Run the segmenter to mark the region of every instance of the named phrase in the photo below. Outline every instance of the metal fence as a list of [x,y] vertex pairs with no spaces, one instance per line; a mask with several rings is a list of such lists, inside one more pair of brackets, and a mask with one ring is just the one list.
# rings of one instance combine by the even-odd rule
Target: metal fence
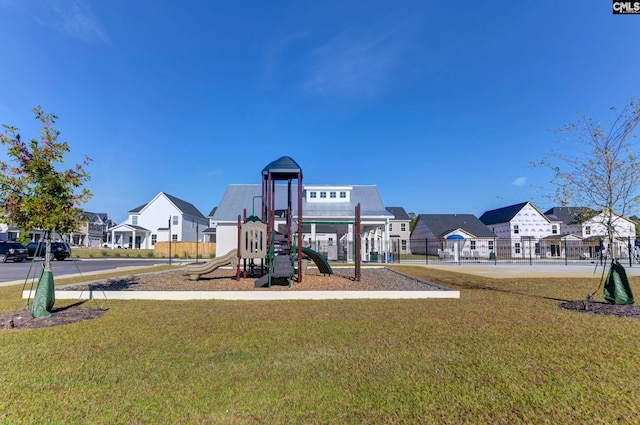
[[[496,264],[500,263],[525,264],[566,264],[604,262],[613,255],[624,264],[639,264],[640,254],[635,242],[629,238],[616,240],[611,248],[606,247],[606,242],[594,238],[589,240],[562,238],[549,239],[521,238],[509,239],[498,238],[494,239],[442,239],[408,240],[394,239],[389,242],[387,249],[375,248],[383,244],[362,243],[361,258],[364,262],[384,263],[442,264],[451,263],[458,264],[475,263]],[[313,241],[310,247],[332,262],[353,262],[355,251],[352,243],[319,241]]]

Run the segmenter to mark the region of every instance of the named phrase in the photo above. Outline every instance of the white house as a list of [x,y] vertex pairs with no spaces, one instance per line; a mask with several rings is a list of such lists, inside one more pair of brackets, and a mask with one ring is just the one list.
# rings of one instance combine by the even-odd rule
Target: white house
[[152,249],[157,241],[171,241],[175,242],[182,241],[191,242],[202,241],[203,233],[208,226],[208,221],[196,207],[190,203],[165,193],[161,192],[149,202],[138,207],[128,212],[128,218],[124,221],[111,229],[111,248],[120,247],[129,248]]
[[[389,238],[388,225],[393,215],[386,210],[376,186],[372,185],[303,185],[302,213],[303,243],[320,252],[330,260],[353,261],[352,245],[355,226],[355,208],[358,202],[361,206],[361,233],[363,237],[360,252],[363,260],[371,260],[373,255],[382,260],[389,249]],[[261,216],[261,184],[233,184],[228,186],[226,191],[210,219],[209,229],[215,228],[216,240],[216,255],[220,256],[237,247],[238,216]],[[293,219],[298,220],[298,194],[297,185],[293,184],[291,204],[286,206],[288,198],[288,185],[281,184],[275,186],[275,208],[278,214],[275,219],[275,229],[286,222],[286,212],[290,207]]]
[[[593,257],[598,253],[600,248],[609,250],[608,233],[606,223],[609,217],[606,213],[597,211],[587,207],[554,207],[545,212],[547,217],[560,223],[560,235],[575,235],[588,243],[583,253],[583,257]],[[628,258],[629,248],[635,246],[636,234],[636,226],[635,222],[621,215],[612,212],[611,219],[614,229],[614,245],[611,249],[617,258]]]
[[496,245],[500,257],[528,258],[553,257],[561,255],[560,246],[556,241],[560,239],[560,222],[552,220],[544,214],[531,202],[526,202],[488,211],[480,216],[479,220],[485,224],[497,236]]

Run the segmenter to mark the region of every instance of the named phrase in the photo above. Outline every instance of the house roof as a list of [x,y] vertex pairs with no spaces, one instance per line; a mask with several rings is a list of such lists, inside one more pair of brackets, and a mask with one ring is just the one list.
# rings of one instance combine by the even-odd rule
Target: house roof
[[[376,186],[372,185],[350,185],[350,202],[306,202],[306,196],[302,201],[303,215],[303,220],[309,217],[338,219],[342,216],[345,220],[354,218],[356,204],[360,203],[362,217],[378,217],[382,219],[391,217],[391,213],[386,210]],[[223,197],[215,211],[213,219],[219,221],[236,221],[238,216],[243,214],[245,208],[248,215],[260,215],[262,185],[242,184],[233,184],[228,186]],[[286,210],[288,184],[276,184],[275,189],[275,210]],[[297,217],[297,185],[293,183],[291,205],[293,212]],[[313,184],[314,190],[321,186]]]
[[[534,205],[527,201],[525,202],[501,208],[488,211],[482,214],[479,220],[485,224],[485,225],[489,225],[501,223],[507,223],[511,221],[527,204],[531,204],[533,208],[539,211]],[[540,212],[540,216],[541,215],[548,219],[545,215]]]
[[199,218],[206,219],[202,213],[192,204],[188,202],[174,196],[162,192],[180,211],[186,215],[188,215]]
[[[184,214],[205,220],[206,218],[194,205],[188,202],[174,196],[168,194],[164,192],[160,192],[154,199],[155,199],[159,196],[164,195],[169,201],[175,205],[178,210]],[[140,213],[150,202],[140,205],[140,206],[129,211],[129,213]]]
[[495,233],[492,231],[473,214],[420,214],[417,219],[425,224],[436,237],[441,237],[455,230],[460,229],[476,237],[496,237]]
[[405,220],[410,221],[411,219],[403,207],[386,207],[387,211],[394,215],[394,220]]
[[588,207],[553,207],[544,213],[549,219],[556,221],[561,221],[568,225],[577,224],[581,224],[597,215],[598,212]]

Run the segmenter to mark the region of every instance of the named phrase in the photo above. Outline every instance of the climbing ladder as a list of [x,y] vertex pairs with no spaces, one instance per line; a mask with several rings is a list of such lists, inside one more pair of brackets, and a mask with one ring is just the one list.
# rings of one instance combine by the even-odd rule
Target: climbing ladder
[[292,249],[286,236],[281,233],[273,232],[271,236],[271,240],[269,252],[267,257],[268,273],[262,276],[255,281],[255,288],[266,286],[270,287],[274,278],[288,278],[290,286],[295,271],[292,259]]

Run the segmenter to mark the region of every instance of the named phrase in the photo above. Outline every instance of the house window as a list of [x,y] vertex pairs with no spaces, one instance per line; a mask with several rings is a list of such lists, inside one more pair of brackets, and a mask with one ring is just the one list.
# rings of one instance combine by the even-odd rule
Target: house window
[[519,225],[515,224],[513,228],[513,233],[515,234],[519,234]]
[[178,225],[179,223],[179,217],[177,216],[173,216],[172,224],[174,225]]
[[332,237],[329,237],[328,240],[328,244],[329,246],[333,246],[333,243],[334,241]]
[[157,236],[156,234],[152,234],[151,237],[151,245],[154,246],[157,241]]
[[515,243],[514,246],[514,250],[516,254],[520,254],[521,252],[521,247],[520,243]]
[[540,255],[540,243],[536,242],[535,245],[535,253],[536,255]]
[[470,248],[471,250],[475,250],[476,248],[476,242],[475,240],[471,240],[470,243]]
[[406,251],[407,249],[407,242],[406,240],[402,240],[401,243],[401,249],[402,251]]
[[586,235],[590,235],[591,233],[591,228],[590,226],[586,226],[585,229],[585,233]]
[[322,199],[326,199],[326,193],[325,191],[321,191],[320,194],[320,198]]
[[317,196],[317,192],[315,191],[311,191],[310,194],[310,198],[315,199]]
[[552,234],[558,234],[558,226],[556,225],[552,225]]
[[132,216],[132,225],[138,225],[138,216]]
[[401,230],[401,232],[405,232],[406,230],[406,223],[402,223],[400,224]]
[[346,191],[341,191],[339,195],[340,198],[342,199],[346,199],[347,196]]
[[177,242],[178,240],[178,235],[176,234],[172,234],[172,242]]
[[332,192],[334,191],[330,192],[330,198],[335,199],[336,197],[336,192]]
[[389,227],[388,229],[390,233],[393,229],[393,223],[389,223]]
[[492,240],[488,241],[488,249],[492,251],[493,251],[494,247],[494,242],[495,241]]

